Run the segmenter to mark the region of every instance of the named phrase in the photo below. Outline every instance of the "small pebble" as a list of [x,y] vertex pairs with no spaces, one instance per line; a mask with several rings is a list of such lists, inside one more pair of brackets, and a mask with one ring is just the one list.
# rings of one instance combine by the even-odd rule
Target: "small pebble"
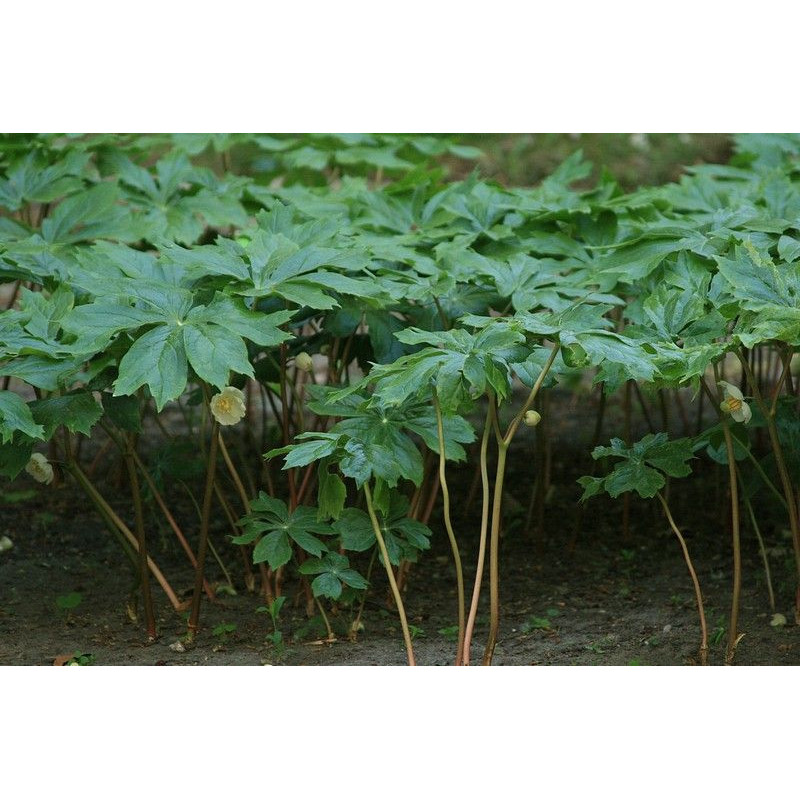
[[169,649],[175,652],[179,652],[180,653],[185,652],[185,647],[181,641],[176,641],[169,645]]

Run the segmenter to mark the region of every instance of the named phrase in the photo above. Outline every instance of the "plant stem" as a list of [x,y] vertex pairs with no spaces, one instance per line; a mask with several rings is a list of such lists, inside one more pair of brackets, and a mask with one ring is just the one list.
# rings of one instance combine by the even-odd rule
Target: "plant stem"
[[250,514],[250,504],[248,496],[240,476],[230,456],[222,435],[220,430],[217,435],[219,450],[221,454],[243,504],[245,514]]
[[332,629],[327,615],[321,602],[318,597],[314,597],[314,600],[319,610],[325,626],[326,628],[327,637],[326,642],[332,643],[336,641],[336,637]]
[[212,425],[202,512],[197,560],[198,562],[195,577],[195,583],[187,629],[187,642],[192,643],[197,633],[200,608],[200,604],[203,582],[205,560],[207,548],[211,506],[214,490],[217,451],[219,440],[219,424],[214,418]]
[[729,472],[729,479],[731,496],[732,529],[733,543],[734,575],[732,603],[731,607],[729,637],[726,653],[726,664],[732,664],[740,637],[737,634],[738,619],[741,587],[741,564],[740,531],[738,492],[734,447],[728,423],[723,419],[723,432],[725,437]]
[[[289,420],[290,416],[290,411],[288,403],[286,388],[287,375],[286,372],[286,347],[285,343],[281,343],[280,348],[280,390],[281,412],[281,421],[283,441],[283,445],[286,446],[290,444]],[[298,503],[295,482],[295,472],[292,468],[287,471],[287,476],[289,491],[289,512],[294,511]]]
[[[713,407],[717,409],[721,422],[726,445],[731,503],[731,517],[734,570],[730,620],[725,660],[728,665],[732,664],[736,648],[741,637],[737,635],[741,585],[741,568],[740,525],[738,491],[734,444],[729,425],[724,415],[719,410],[719,400],[712,395],[702,377],[701,383],[709,397]],[[718,365],[714,364],[715,381],[719,382]]]
[[409,667],[416,664],[414,656],[411,638],[403,603],[394,575],[386,546],[374,508],[369,483],[364,482],[364,494],[368,512],[383,560],[384,565],[398,612],[403,633],[408,659]]
[[476,619],[483,575],[488,531],[490,493],[487,458],[489,437],[492,427],[495,405],[494,396],[490,394],[480,451],[480,468],[483,498],[478,559],[470,609],[464,637],[464,645],[462,649],[462,664],[467,667],[470,662],[470,652],[472,636]]
[[499,426],[495,425],[498,448],[498,460],[496,468],[490,537],[490,627],[488,639],[484,653],[483,664],[487,666],[491,664],[499,630],[499,540],[502,510],[502,496],[507,452],[513,437],[527,412],[533,404],[547,374],[557,355],[560,345],[556,344],[552,349],[549,357],[533,386],[524,405],[511,422],[504,436],[499,436]]
[[[117,515],[77,464],[74,460],[68,464],[68,468],[103,516],[112,527],[122,535],[135,554],[138,554],[138,544],[134,535]],[[175,610],[180,610],[181,604],[174,591],[150,556],[147,556],[147,562],[151,572],[161,586]],[[133,563],[137,563],[135,557]]]
[[[775,420],[776,403],[774,400],[771,410],[767,407],[754,376],[745,358],[737,350],[737,355],[742,365],[756,401],[766,422],[777,469],[779,473],[786,502],[792,536],[797,576],[797,587],[795,609],[795,623],[800,625],[800,523],[796,501],[795,488],[789,475],[785,462]],[[784,367],[784,375],[789,366],[788,360]]]
[[[134,450],[133,455],[134,459],[142,474],[148,487],[162,512],[170,527],[174,532],[186,554],[192,567],[197,567],[197,560],[183,533],[166,504],[161,494],[158,490],[153,480],[145,468],[137,453]],[[214,594],[208,582],[204,580],[204,589],[209,599],[214,600]]]
[[752,526],[758,541],[760,554],[764,565],[766,582],[771,612],[775,612],[775,600],[768,557],[765,546],[755,514],[750,501],[745,493],[743,497],[748,511]]
[[689,570],[694,586],[701,628],[701,644],[699,653],[701,665],[706,666],[708,662],[708,649],[707,628],[702,595],[698,579],[689,554],[685,540],[674,521],[668,505],[663,495],[659,492],[657,495],[661,503],[670,526],[673,531],[679,540],[684,556],[685,561]]
[[[349,639],[354,642],[360,628],[360,623],[365,605],[368,588],[363,593],[357,614],[350,627]],[[369,583],[374,565],[377,557],[377,549],[373,549],[372,553],[365,576],[365,580]]]
[[455,534],[453,529],[450,510],[450,496],[446,478],[446,456],[442,414],[437,392],[434,388],[432,395],[435,413],[436,412],[439,449],[439,482],[442,492],[444,521],[451,547],[456,571],[458,610],[458,639],[456,659],[456,666],[462,663],[465,629],[465,593],[461,559]]
[[135,526],[139,550],[139,565],[141,586],[148,639],[152,642],[156,640],[156,629],[152,598],[150,589],[145,528],[140,487],[138,479],[136,464],[133,455],[135,451],[134,447],[133,434],[129,433],[126,438],[126,446],[124,455],[129,478],[134,507]]
[[489,571],[490,589],[490,630],[483,658],[483,666],[491,665],[499,629],[499,540],[503,486],[508,443],[502,439],[498,442],[498,457],[495,478],[489,548],[490,567]]
[[[182,531],[172,515],[156,485],[135,449],[131,449],[131,454],[135,463],[170,527],[178,539],[192,566],[196,568],[197,560]],[[109,440],[106,445],[114,444],[125,454],[125,447],[111,427],[107,425],[101,420],[100,424],[109,436]],[[207,581],[204,581],[204,588],[209,599],[214,600],[214,594]],[[191,499],[193,503],[195,498],[189,493]],[[87,474],[91,474],[91,466]]]

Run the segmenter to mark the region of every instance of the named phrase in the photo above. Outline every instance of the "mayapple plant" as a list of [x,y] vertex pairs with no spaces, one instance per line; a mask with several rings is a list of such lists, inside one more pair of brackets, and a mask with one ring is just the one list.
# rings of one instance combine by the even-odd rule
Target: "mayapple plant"
[[[5,306],[0,312],[0,473],[11,480],[24,473],[49,488],[70,479],[86,494],[131,564],[136,591],[143,597],[148,639],[157,635],[149,581],[154,578],[176,610],[186,609],[147,550],[148,502],[156,505],[196,572],[186,638],[196,638],[202,596],[215,597],[205,575],[206,554],[212,554],[234,584],[215,546],[217,511],[244,555],[244,586],[255,589],[257,569],[266,603],[279,601],[285,576],[297,576],[310,608],[316,606],[333,636],[324,606],[367,596],[373,563],[383,565],[401,622],[409,662],[416,660],[402,592],[409,565],[430,547],[437,497],[456,572],[456,664],[469,664],[486,562],[491,607],[482,663],[491,663],[500,632],[499,586],[506,474],[519,433],[535,429],[537,486],[548,480],[544,461],[553,433],[547,399],[556,392],[585,392],[590,379],[601,391],[594,444],[599,444],[606,402],[620,398],[623,434],[601,453],[621,460],[606,478],[590,476],[586,491],[658,497],[691,565],[663,489],[665,478],[686,475],[690,439],[698,455],[727,470],[734,563],[734,589],[726,659],[732,661],[738,639],[740,502],[758,532],[757,498],[768,491],[791,529],[797,575],[796,614],[800,623],[800,531],[796,415],[800,382],[792,371],[800,337],[799,140],[790,136],[739,135],[731,165],[696,166],[677,183],[624,194],[608,173],[586,189],[592,167],[577,152],[535,188],[503,187],[474,175],[463,181],[446,181],[442,154],[471,160],[479,154],[450,137],[377,134],[234,134],[72,135],[0,136],[0,274]],[[446,462],[471,460],[482,500],[473,588],[469,604]],[[130,492],[130,522],[93,474],[111,451],[122,463]],[[203,475],[198,531],[189,532],[170,507],[169,478],[192,494]],[[634,401],[653,436],[634,442]],[[185,454],[165,467],[162,449]],[[695,407],[687,409],[684,388],[694,389]],[[547,491],[532,496],[543,515]],[[679,422],[682,439],[664,439]],[[86,439],[98,442],[90,463]],[[658,402],[660,424],[647,400]]]
[[624,493],[634,491],[642,498],[658,498],[671,529],[679,541],[694,588],[701,629],[701,642],[699,650],[700,665],[708,665],[708,634],[702,594],[696,572],[684,537],[676,524],[668,503],[662,491],[666,483],[666,476],[678,478],[691,474],[691,468],[687,462],[694,457],[693,442],[687,438],[670,441],[666,433],[655,434],[649,434],[629,448],[621,439],[612,439],[610,447],[596,447],[592,453],[593,460],[609,457],[620,459],[606,477],[585,476],[578,481],[585,489],[580,501],[585,501],[601,492],[607,492],[613,499]]

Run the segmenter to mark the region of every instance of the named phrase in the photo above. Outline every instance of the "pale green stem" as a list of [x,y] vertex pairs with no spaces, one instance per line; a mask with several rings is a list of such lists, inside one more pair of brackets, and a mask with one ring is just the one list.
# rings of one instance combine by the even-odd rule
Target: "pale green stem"
[[463,654],[465,630],[465,597],[462,565],[458,546],[451,519],[450,506],[450,496],[446,478],[446,464],[445,445],[442,414],[437,392],[434,388],[433,395],[433,402],[436,415],[439,447],[439,466],[440,486],[442,491],[444,520],[453,555],[456,572],[458,609],[458,640],[456,660],[456,665],[461,664]]
[[414,656],[410,632],[401,595],[395,579],[385,542],[374,508],[372,497],[368,482],[364,482],[364,494],[368,512],[383,560],[393,596],[397,607],[408,657],[409,666],[414,666],[416,662]]
[[[731,499],[731,512],[733,559],[733,584],[728,641],[725,660],[728,665],[733,663],[736,648],[741,638],[737,633],[741,587],[741,562],[739,505],[734,443],[726,416],[719,411],[719,399],[713,396],[707,386],[703,378],[701,384],[709,395],[709,398],[720,417],[726,445]],[[719,384],[719,377],[718,366],[714,364],[715,381]]]
[[697,576],[687,548],[685,540],[675,522],[673,518],[668,505],[660,491],[657,495],[661,503],[666,516],[672,530],[679,540],[683,552],[684,558],[690,573],[693,582],[700,621],[701,631],[700,662],[702,666],[707,666],[708,652],[707,627],[701,590]]
[[499,426],[495,426],[498,442],[498,460],[495,480],[490,537],[490,628],[483,659],[483,665],[491,665],[499,629],[499,539],[502,511],[502,494],[507,452],[513,437],[527,412],[533,404],[561,346],[557,343],[553,348],[546,363],[536,380],[526,401],[521,409],[511,422],[505,435],[499,437]]
[[490,493],[487,458],[489,435],[492,428],[495,408],[494,396],[490,396],[480,451],[480,467],[483,497],[479,549],[475,579],[469,615],[466,626],[463,651],[463,665],[468,666],[470,662],[470,652],[472,636],[476,619],[483,575],[487,540],[489,515]]

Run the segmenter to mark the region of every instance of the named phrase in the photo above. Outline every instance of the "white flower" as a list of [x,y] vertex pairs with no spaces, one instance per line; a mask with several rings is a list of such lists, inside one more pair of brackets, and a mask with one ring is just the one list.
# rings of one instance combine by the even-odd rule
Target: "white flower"
[[736,387],[724,381],[720,381],[719,385],[723,393],[724,398],[720,406],[722,411],[731,415],[734,420],[738,422],[743,422],[746,424],[750,421],[752,414],[750,407],[744,400],[742,392]]
[[54,478],[54,472],[51,465],[43,454],[39,453],[33,453],[25,469],[26,472],[30,475],[38,482],[46,484],[50,484]]
[[246,410],[243,392],[237,388],[228,386],[210,400],[210,409],[215,419],[222,425],[233,425],[237,423],[245,416]]
[[0,554],[13,548],[13,543],[11,539],[7,536],[2,536],[0,539]]
[[524,424],[530,427],[534,427],[540,423],[541,419],[541,414],[534,410],[528,410],[524,416]]
[[313,367],[313,361],[311,355],[304,351],[297,354],[294,361],[296,368],[304,372],[310,372]]

